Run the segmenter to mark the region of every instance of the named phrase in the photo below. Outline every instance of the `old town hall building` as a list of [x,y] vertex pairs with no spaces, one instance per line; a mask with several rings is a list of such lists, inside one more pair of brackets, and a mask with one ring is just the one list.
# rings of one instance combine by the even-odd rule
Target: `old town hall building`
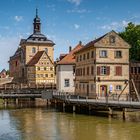
[[53,46],[55,45],[53,41],[47,39],[47,37],[41,33],[41,24],[40,19],[38,15],[38,11],[36,9],[36,15],[34,19],[33,28],[33,34],[31,35],[26,39],[21,39],[19,47],[16,51],[14,55],[10,57],[9,63],[10,75],[12,77],[14,77],[14,82],[26,83],[41,84],[53,83],[55,82],[54,67],[54,50]]

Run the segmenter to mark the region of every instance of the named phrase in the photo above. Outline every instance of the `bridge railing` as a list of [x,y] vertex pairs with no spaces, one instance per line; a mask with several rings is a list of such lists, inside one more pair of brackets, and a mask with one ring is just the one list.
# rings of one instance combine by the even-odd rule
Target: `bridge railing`
[[83,96],[75,95],[75,93],[61,92],[55,91],[54,93],[53,91],[53,96],[60,99],[64,100],[73,99],[85,99],[89,100],[87,99],[91,100],[102,101],[107,101],[105,102],[112,101],[116,101],[118,102],[121,101],[123,102],[130,101],[131,103],[132,99],[129,94],[122,94],[120,99],[119,94],[111,94],[111,96],[101,97],[90,98],[87,96]]
[[8,84],[0,85],[0,90],[15,89],[29,89],[27,88],[34,89],[56,89],[56,84],[52,83],[46,84],[26,84],[20,83],[22,84]]

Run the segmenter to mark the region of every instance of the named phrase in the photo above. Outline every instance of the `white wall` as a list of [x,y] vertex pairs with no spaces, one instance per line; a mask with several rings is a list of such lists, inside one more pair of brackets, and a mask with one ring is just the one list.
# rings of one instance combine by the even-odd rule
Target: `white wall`
[[[57,65],[56,70],[56,78],[57,84],[56,82],[57,88],[58,91],[70,92],[74,92],[75,91],[74,82],[75,76],[73,74],[73,65]],[[69,79],[70,83],[70,86],[69,87],[65,87],[65,79]]]

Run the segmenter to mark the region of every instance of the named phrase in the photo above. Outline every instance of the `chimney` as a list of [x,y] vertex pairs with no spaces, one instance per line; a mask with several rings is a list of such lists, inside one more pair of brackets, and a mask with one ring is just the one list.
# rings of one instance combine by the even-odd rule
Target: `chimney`
[[73,47],[69,46],[69,52],[71,52],[72,48]]
[[79,45],[82,45],[82,41],[79,41]]

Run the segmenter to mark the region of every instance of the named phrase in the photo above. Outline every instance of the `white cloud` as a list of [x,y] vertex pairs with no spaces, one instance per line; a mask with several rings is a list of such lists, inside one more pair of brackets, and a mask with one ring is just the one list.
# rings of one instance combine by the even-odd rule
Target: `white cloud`
[[112,30],[112,29],[116,30],[120,28],[126,27],[129,22],[129,21],[124,20],[120,22],[113,22],[107,25],[104,25],[98,28],[100,28],[106,30]]
[[67,1],[76,5],[77,6],[81,4],[82,0],[67,0]]
[[49,5],[47,5],[47,8],[51,9],[52,11],[56,11],[56,6],[53,4]]
[[0,37],[0,45],[1,49],[0,54],[0,62],[1,66],[0,64],[0,70],[4,69],[2,68],[8,69],[8,63],[10,56],[12,56],[17,48],[19,43],[19,41],[18,37],[14,36],[16,37],[10,37],[12,36],[8,37]]
[[81,28],[80,27],[80,25],[76,24],[74,24],[74,28],[77,29]]
[[47,38],[52,40],[56,40],[56,36],[52,34],[48,35],[47,34]]
[[14,19],[18,22],[22,21],[23,19],[23,17],[21,16],[15,16]]
[[86,13],[90,13],[92,11],[85,9],[81,9],[75,8],[77,9],[67,10],[67,13],[80,13],[78,14]]

